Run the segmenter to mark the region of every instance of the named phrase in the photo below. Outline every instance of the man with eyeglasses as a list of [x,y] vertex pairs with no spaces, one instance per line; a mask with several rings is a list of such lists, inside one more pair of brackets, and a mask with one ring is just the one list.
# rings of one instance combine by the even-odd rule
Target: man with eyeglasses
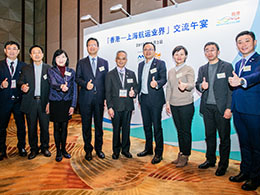
[[233,68],[231,64],[219,59],[218,56],[220,52],[217,43],[213,42],[207,42],[204,47],[204,52],[205,56],[208,60],[208,63],[200,67],[196,83],[196,87],[198,91],[202,93],[200,107],[200,112],[203,116],[204,123],[205,127],[206,143],[206,161],[197,167],[201,169],[206,169],[210,167],[215,167],[216,159],[216,133],[218,129],[218,131],[220,142],[219,148],[220,160],[218,164],[218,167],[215,173],[216,176],[221,176],[225,174],[228,167],[229,162],[230,146],[230,118],[232,117],[231,108],[231,99],[232,92],[229,85],[228,81],[228,77],[232,75]]
[[95,139],[94,148],[98,157],[102,159],[106,157],[102,150],[103,140],[103,115],[105,103],[105,78],[108,71],[108,63],[105,59],[98,57],[99,43],[97,39],[92,37],[87,40],[86,44],[87,50],[89,55],[81,60],[77,63],[76,72],[76,81],[80,87],[79,98],[79,102],[80,112],[82,120],[82,132],[84,143],[84,149],[86,153],[85,159],[89,161],[92,160],[92,153],[93,147],[91,143],[92,135],[91,131],[92,123],[92,116],[94,116],[95,135]]
[[[144,150],[136,155],[139,157],[141,157],[153,154],[153,133],[154,135],[156,145],[154,157],[151,162],[152,164],[156,164],[161,162],[163,153],[163,135],[161,121],[161,117],[163,106],[166,102],[163,87],[167,83],[166,70],[166,66],[164,61],[155,58],[155,53],[156,49],[155,45],[151,42],[146,42],[143,46],[143,53],[145,60],[139,63],[138,70],[138,91],[139,97],[138,97],[141,108],[141,112],[146,141]],[[151,130],[153,125],[153,131]]]
[[19,88],[17,88],[17,82],[20,76],[21,71],[22,67],[26,65],[25,63],[18,60],[18,56],[20,51],[20,47],[18,43],[14,41],[9,41],[5,43],[4,50],[6,57],[4,60],[0,61],[0,160],[3,160],[4,157],[7,157],[6,150],[6,129],[8,125],[10,118],[12,112],[13,114],[17,129],[17,134],[18,142],[17,147],[19,151],[19,155],[23,157],[27,155],[25,148],[25,134],[26,136],[25,127],[25,123],[24,114],[20,111],[21,99],[21,92]]

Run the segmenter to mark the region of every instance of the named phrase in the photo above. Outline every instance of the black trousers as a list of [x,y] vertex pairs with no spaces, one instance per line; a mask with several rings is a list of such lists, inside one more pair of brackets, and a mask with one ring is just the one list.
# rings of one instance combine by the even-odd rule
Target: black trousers
[[54,138],[57,152],[60,152],[62,149],[62,151],[66,151],[65,147],[66,147],[67,131],[68,121],[64,121],[66,122],[56,122],[52,123],[54,124]]
[[155,142],[156,143],[155,154],[159,156],[162,156],[163,152],[163,135],[162,131],[161,120],[162,106],[155,106],[153,102],[151,102],[149,97],[146,95],[142,94],[141,97],[141,112],[143,123],[146,141],[145,148],[145,150],[149,151],[153,151],[153,135],[152,126],[153,126]]
[[215,163],[216,161],[216,132],[218,129],[218,132],[220,140],[219,150],[220,154],[220,161],[218,165],[220,167],[227,168],[229,163],[230,145],[230,119],[225,119],[221,113],[219,111],[216,105],[214,105],[206,104],[206,106],[205,113],[203,113],[203,117],[204,121],[206,136],[206,144],[207,148],[206,155],[207,160],[211,163]]
[[193,102],[192,104],[181,106],[170,106],[173,119],[175,125],[177,130],[178,136],[179,148],[180,152],[184,154],[185,155],[190,155],[191,153],[191,145],[192,139],[191,130],[191,126],[194,113],[194,107]]
[[92,134],[91,130],[92,122],[92,116],[94,116],[95,134],[95,142],[94,147],[96,151],[100,151],[102,150],[103,140],[103,120],[104,104],[100,104],[97,102],[97,98],[93,98],[93,99],[92,103],[86,106],[82,107],[80,107],[80,111],[82,120],[82,132],[84,143],[84,148],[85,152],[92,152],[93,148],[92,143],[91,145]]
[[0,114],[0,153],[5,153],[6,151],[6,138],[7,134],[6,130],[8,126],[8,124],[10,120],[11,113],[13,113],[17,129],[17,137],[18,141],[17,145],[18,149],[26,148],[25,147],[25,138],[26,134],[25,127],[25,122],[24,115],[20,110],[20,102],[17,102],[13,101],[13,102],[6,106],[4,110],[1,107]]
[[[112,118],[113,132],[113,152],[118,154],[118,152],[119,154],[122,147],[122,152],[129,152],[130,146],[130,125],[132,113],[132,111],[121,111],[119,112],[114,110],[114,118]],[[122,142],[121,144],[120,137],[120,133],[122,130]]]
[[37,151],[39,150],[38,145],[37,123],[39,120],[40,130],[40,144],[41,142],[40,149],[43,150],[48,149],[49,147],[49,116],[50,115],[46,114],[45,110],[42,110],[41,104],[41,100],[39,99],[33,99],[32,102],[31,107],[31,112],[26,114],[27,123],[28,127],[28,134],[29,142],[31,149],[31,151]]

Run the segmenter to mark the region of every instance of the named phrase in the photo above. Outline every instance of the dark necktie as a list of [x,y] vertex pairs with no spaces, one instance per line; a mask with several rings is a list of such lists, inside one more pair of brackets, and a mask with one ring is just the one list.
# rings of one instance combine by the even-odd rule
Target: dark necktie
[[13,76],[14,70],[14,64],[13,60],[10,64],[11,73]]
[[120,72],[119,72],[121,82],[123,89],[124,87],[124,73]]

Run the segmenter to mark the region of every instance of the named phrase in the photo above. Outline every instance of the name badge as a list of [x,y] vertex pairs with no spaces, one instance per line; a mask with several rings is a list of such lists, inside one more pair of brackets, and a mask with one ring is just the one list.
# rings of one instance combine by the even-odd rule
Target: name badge
[[101,72],[105,70],[104,66],[100,67],[99,68],[100,73]]
[[225,72],[223,73],[218,73],[217,76],[218,79],[226,78],[226,76]]
[[71,72],[65,71],[64,75],[69,76],[71,76]]
[[246,65],[248,66],[244,66],[243,70],[244,72],[251,71],[251,65]]
[[47,78],[47,74],[45,74],[44,76],[43,74],[43,79],[46,80]]
[[127,90],[120,89],[119,92],[119,97],[125,97],[123,98],[127,97]]
[[11,88],[16,88],[16,80],[11,80]]
[[151,75],[152,74],[157,72],[157,68],[154,68],[150,70]]
[[128,78],[130,79],[127,79],[127,83],[133,83],[133,79],[132,78]]
[[178,73],[176,76],[177,79],[181,78],[183,75],[182,73]]

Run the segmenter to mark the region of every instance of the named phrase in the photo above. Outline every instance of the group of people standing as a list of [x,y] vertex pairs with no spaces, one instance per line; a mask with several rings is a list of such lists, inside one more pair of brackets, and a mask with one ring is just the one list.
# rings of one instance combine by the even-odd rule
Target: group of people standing
[[[178,133],[179,151],[177,159],[172,162],[178,167],[183,167],[187,165],[191,150],[192,140],[191,129],[194,112],[194,102],[193,95],[195,87],[201,93],[200,112],[203,116],[206,139],[206,161],[198,166],[201,170],[216,166],[216,149],[217,145],[216,136],[217,130],[220,138],[220,159],[215,175],[220,176],[225,174],[229,164],[230,142],[230,121],[233,112],[234,123],[239,137],[242,158],[239,175],[230,177],[231,182],[245,182],[241,188],[245,190],[255,190],[260,184],[260,112],[258,107],[260,100],[260,56],[255,50],[256,42],[254,32],[244,31],[237,35],[236,40],[237,47],[242,57],[235,67],[235,71],[230,63],[219,59],[220,50],[218,44],[214,42],[207,42],[204,47],[204,53],[209,62],[200,67],[196,83],[194,69],[185,63],[188,55],[187,49],[182,46],[175,47],[172,52],[172,56],[176,65],[168,73],[168,81],[165,61],[155,58],[156,50],[155,44],[151,42],[143,43],[143,54],[145,59],[138,66],[138,72],[137,79],[134,72],[125,67],[127,63],[127,51],[121,50],[116,53],[116,67],[109,72],[108,61],[98,56],[99,44],[98,40],[90,37],[85,44],[89,55],[77,62],[76,71],[68,67],[70,59],[64,50],[57,50],[53,55],[52,67],[43,62],[43,49],[37,45],[32,46],[29,51],[33,64],[27,65],[18,61],[19,46],[16,42],[10,41],[5,44],[4,51],[7,58],[0,63],[0,118],[0,161],[6,156],[6,130],[12,111],[17,125],[18,148],[20,156],[26,156],[25,143],[25,136],[24,113],[26,114],[30,151],[27,159],[33,159],[39,154],[39,150],[47,157],[51,156],[49,149],[49,120],[54,122],[54,134],[56,149],[56,161],[71,157],[66,150],[67,126],[76,106],[77,94],[77,83],[80,88],[78,99],[82,123],[82,132],[84,143],[85,159],[91,162],[93,148],[98,157],[102,159],[106,157],[102,150],[103,140],[103,119],[104,109],[107,108],[113,126],[112,159],[118,159],[121,154],[128,158],[132,158],[130,151],[130,124],[132,113],[134,109],[134,100],[137,96],[141,111],[146,142],[143,151],[136,155],[140,157],[154,154],[151,163],[156,164],[161,162],[163,155],[163,131],[161,121],[163,107],[166,103],[166,113],[171,114]],[[40,125],[40,148],[38,147],[37,126],[37,120]],[[94,147],[92,143],[92,116],[94,120]],[[166,83],[166,99],[163,91]],[[155,149],[153,149],[153,136],[155,141]]]

